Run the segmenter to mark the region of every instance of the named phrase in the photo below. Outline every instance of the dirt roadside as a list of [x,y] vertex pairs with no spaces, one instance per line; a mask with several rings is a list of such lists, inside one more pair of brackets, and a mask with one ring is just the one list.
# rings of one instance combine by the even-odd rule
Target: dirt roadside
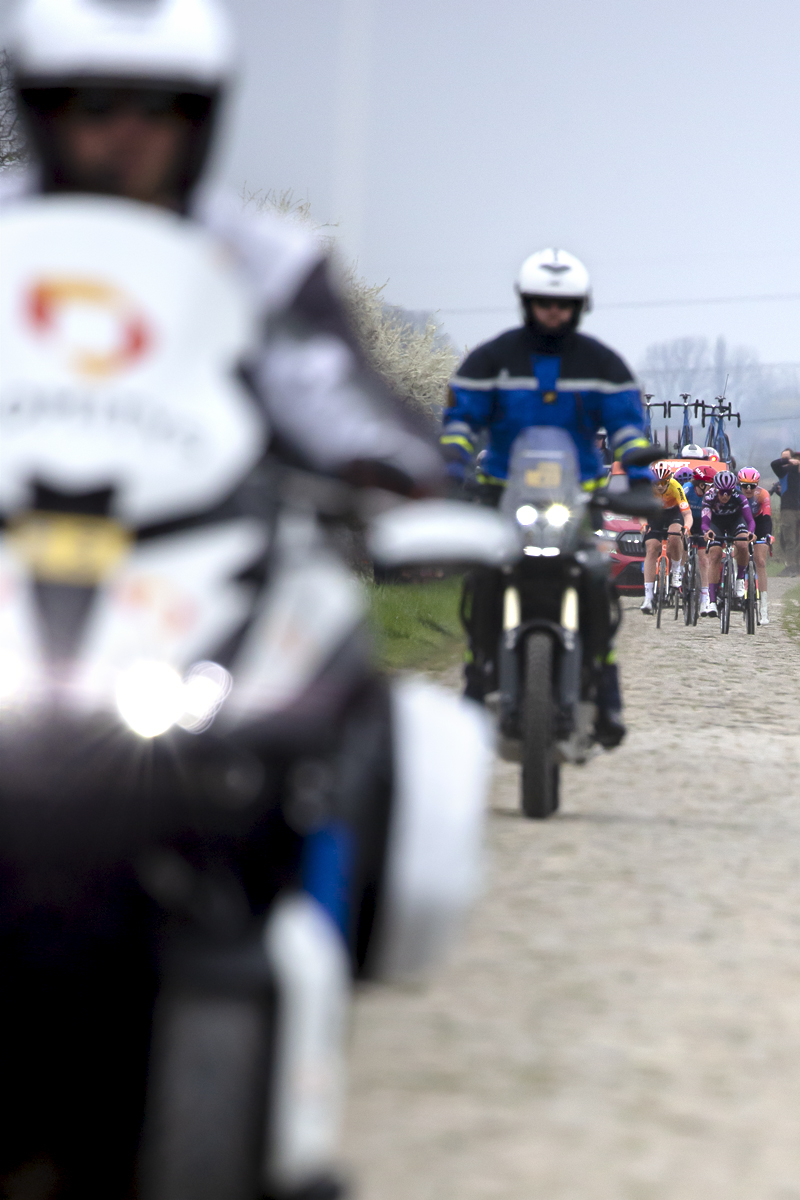
[[547,823],[530,823],[517,816],[517,768],[499,763],[492,802],[486,891],[455,960],[425,992],[372,990],[357,1000],[346,1152],[365,1200],[800,1200],[800,645],[780,627],[782,580],[771,580],[772,624],[748,639],[737,617],[726,639],[713,621],[688,631],[668,618],[661,632],[630,606],[619,642],[631,731],[622,749],[565,774],[561,814]]

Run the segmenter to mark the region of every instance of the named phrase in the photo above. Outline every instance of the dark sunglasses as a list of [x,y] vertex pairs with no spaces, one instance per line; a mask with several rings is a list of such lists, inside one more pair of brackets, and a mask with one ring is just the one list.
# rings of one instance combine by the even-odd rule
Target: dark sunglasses
[[191,120],[200,120],[208,111],[210,100],[204,96],[157,89],[76,88],[71,92],[66,109],[72,115],[99,121],[109,119],[123,113],[133,113],[147,120],[158,120],[173,116]]
[[533,297],[532,302],[533,306],[545,309],[550,309],[555,308],[561,311],[568,311],[574,308],[576,301],[572,299],[560,299],[548,297]]
[[756,489],[759,485],[755,483],[740,482],[740,487],[743,489]]

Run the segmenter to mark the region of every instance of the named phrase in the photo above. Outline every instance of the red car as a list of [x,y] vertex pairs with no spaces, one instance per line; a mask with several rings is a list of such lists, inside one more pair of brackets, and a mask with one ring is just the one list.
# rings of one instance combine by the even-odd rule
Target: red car
[[611,562],[611,580],[615,583],[622,594],[643,594],[643,564],[645,553],[645,547],[638,519],[605,512],[602,530],[597,530],[595,535],[600,549],[609,554]]

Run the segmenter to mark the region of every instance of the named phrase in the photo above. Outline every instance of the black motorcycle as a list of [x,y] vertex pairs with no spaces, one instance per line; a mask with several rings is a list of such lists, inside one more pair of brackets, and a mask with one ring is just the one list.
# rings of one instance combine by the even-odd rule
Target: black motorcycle
[[508,482],[500,507],[516,523],[523,537],[521,558],[502,572],[502,627],[498,655],[498,707],[502,754],[522,763],[522,809],[528,818],[546,818],[558,809],[561,763],[583,764],[600,749],[602,735],[598,722],[598,688],[602,686],[603,656],[620,620],[619,602],[609,583],[607,558],[597,547],[592,531],[602,523],[602,510],[648,513],[655,506],[648,489],[636,494],[607,489],[593,499],[582,490],[575,446],[569,434],[559,428],[531,427],[519,435],[512,450]]

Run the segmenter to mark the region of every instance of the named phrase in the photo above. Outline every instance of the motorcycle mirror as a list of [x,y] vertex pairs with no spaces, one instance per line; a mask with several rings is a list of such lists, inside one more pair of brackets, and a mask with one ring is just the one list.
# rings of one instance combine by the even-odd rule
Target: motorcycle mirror
[[401,505],[379,515],[371,522],[367,538],[368,549],[374,561],[384,567],[443,564],[477,564],[499,568],[518,560],[521,554],[521,532],[508,518],[493,510],[452,500],[422,500]]
[[606,489],[595,492],[592,497],[592,505],[600,509],[622,515],[637,517],[648,519],[663,511],[662,503],[654,496],[650,486],[645,484],[619,492],[611,492]]
[[651,446],[640,447],[628,452],[625,456],[625,462],[626,466],[646,466],[664,457],[664,452],[660,446],[649,445]]

